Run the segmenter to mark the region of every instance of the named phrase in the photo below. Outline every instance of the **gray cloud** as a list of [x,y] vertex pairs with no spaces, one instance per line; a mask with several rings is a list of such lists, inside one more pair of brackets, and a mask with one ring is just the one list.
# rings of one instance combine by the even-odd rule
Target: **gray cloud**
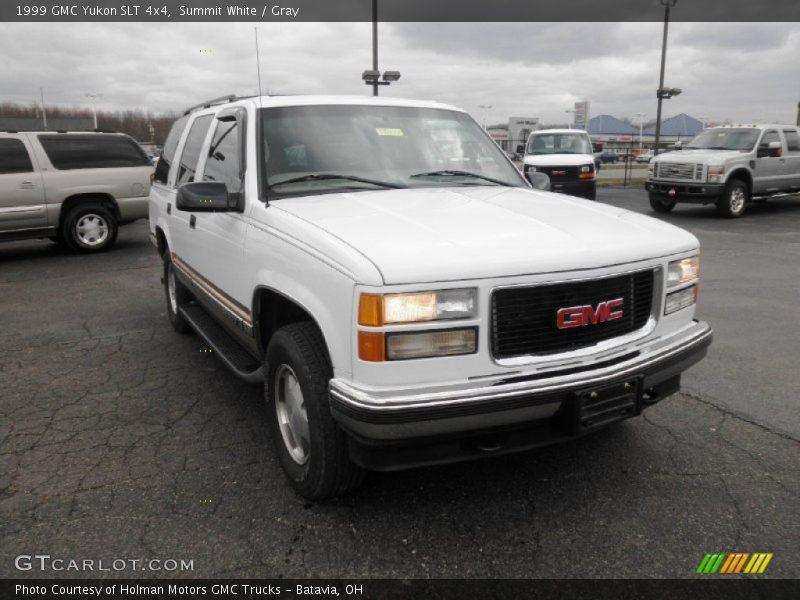
[[[391,23],[380,25],[381,67],[401,69],[402,81],[381,92],[389,95],[433,99],[463,106],[481,120],[504,121],[509,115],[538,116],[548,122],[566,122],[574,100],[590,99],[593,112],[633,117],[638,112],[654,117],[660,47],[661,23]],[[18,24],[0,23],[0,101],[33,102],[43,86],[48,104],[86,105],[85,92],[103,92],[100,108],[144,108],[155,111],[176,110],[223,93],[254,93],[257,87],[253,25],[233,23],[91,24]],[[713,119],[793,121],[800,94],[800,26],[796,23],[676,23],[671,25],[666,85],[684,88],[684,94],[665,103],[665,116],[684,112]],[[274,93],[363,94],[369,91],[360,80],[360,72],[371,65],[370,23],[292,23],[259,25],[263,88]]]

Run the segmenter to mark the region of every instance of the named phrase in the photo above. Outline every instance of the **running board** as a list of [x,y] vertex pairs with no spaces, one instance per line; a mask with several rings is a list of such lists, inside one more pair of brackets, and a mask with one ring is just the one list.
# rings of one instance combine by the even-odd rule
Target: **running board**
[[264,381],[262,364],[250,354],[198,304],[192,303],[180,308],[180,313],[195,332],[204,339],[218,356],[238,377],[249,383],[260,383]]

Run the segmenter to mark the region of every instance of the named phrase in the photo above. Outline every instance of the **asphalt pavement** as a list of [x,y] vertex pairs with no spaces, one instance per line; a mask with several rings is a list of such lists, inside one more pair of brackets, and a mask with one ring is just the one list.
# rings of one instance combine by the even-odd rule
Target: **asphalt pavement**
[[[800,577],[800,360],[800,320],[796,307],[800,289],[800,199],[755,205],[742,220],[719,219],[711,207],[681,207],[661,218],[695,232],[703,246],[700,317],[712,323],[716,336],[707,358],[684,376],[684,390],[635,418],[576,442],[472,463],[368,476],[361,490],[332,502],[312,503],[296,497],[286,484],[273,452],[258,389],[237,381],[194,335],[177,335],[166,321],[159,260],[149,242],[144,221],[123,228],[113,251],[95,256],[73,256],[46,240],[0,244],[0,577],[98,575],[90,571],[16,570],[15,557],[37,553],[65,559],[192,560],[192,569],[169,571],[122,570],[101,575],[216,577],[692,577],[705,552],[770,552],[775,555],[763,577]],[[642,189],[603,188],[598,200],[650,214]]]

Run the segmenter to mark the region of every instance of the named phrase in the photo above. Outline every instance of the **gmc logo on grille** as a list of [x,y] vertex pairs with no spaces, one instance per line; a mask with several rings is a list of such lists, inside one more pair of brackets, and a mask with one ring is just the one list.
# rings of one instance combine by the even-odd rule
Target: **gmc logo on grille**
[[559,309],[557,313],[557,327],[560,329],[566,329],[598,324],[604,322],[615,320],[623,317],[623,312],[621,308],[624,302],[623,297],[598,303],[596,309],[591,305],[576,306]]
[[566,175],[566,171],[564,170],[553,170],[550,172],[554,175]]

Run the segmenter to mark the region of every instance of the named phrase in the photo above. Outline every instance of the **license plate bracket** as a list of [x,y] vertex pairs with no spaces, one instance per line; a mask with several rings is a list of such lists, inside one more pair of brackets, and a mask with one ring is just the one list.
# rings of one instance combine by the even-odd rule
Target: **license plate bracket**
[[582,390],[575,393],[575,411],[574,428],[576,434],[600,428],[612,423],[635,415],[640,412],[641,380],[636,378],[632,378],[628,380]]

